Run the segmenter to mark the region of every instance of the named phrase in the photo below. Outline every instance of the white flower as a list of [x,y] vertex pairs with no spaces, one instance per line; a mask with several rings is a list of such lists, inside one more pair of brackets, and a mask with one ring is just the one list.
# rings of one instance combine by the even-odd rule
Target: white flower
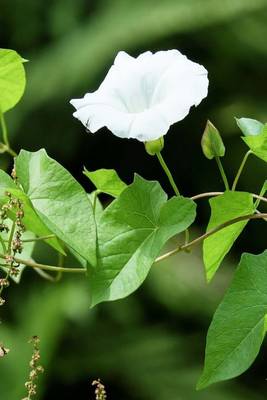
[[207,71],[203,66],[191,61],[177,50],[155,52],[157,53],[146,52],[135,58],[122,51],[118,53],[113,64],[107,74],[99,89],[92,93],[87,93],[82,99],[74,99],[69,102],[78,110],[73,115],[78,119],[93,133],[105,126],[117,136],[123,138],[135,138],[141,141],[149,141],[157,139],[166,134],[172,124],[181,120],[188,114],[191,106],[196,106],[207,96],[208,84]]

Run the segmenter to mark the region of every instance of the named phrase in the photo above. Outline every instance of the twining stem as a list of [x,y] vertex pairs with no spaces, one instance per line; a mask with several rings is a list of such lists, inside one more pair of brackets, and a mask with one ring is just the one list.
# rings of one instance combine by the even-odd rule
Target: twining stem
[[244,156],[239,168],[236,175],[232,186],[232,190],[235,191],[238,181],[245,165],[248,158],[251,153],[252,155],[252,151],[250,149]]
[[201,242],[210,236],[227,227],[231,225],[244,220],[257,219],[263,219],[267,217],[267,213],[260,213],[256,214],[250,214],[234,218],[214,228],[197,238],[186,244],[180,246],[173,250],[158,257],[155,261],[155,263],[164,260],[169,257],[176,254],[181,251],[187,250],[188,249],[192,246],[197,244]]
[[162,156],[160,152],[157,152],[156,155],[164,171],[167,176],[170,183],[176,195],[179,196],[180,194],[176,184],[170,171]]
[[[14,256],[14,261],[20,264],[21,264],[25,265],[29,267],[36,268],[43,270],[54,271],[54,272],[79,273],[84,273],[87,271],[86,268],[66,268],[54,266],[52,266],[44,264],[40,264],[30,260],[26,260],[15,257]],[[5,259],[5,255],[1,254],[0,253],[0,258]]]
[[[262,219],[267,218],[267,213],[259,213],[255,214],[250,214],[234,218],[212,229],[204,234],[193,240],[185,244],[180,246],[173,250],[157,258],[154,263],[156,263],[165,259],[181,251],[189,249],[193,246],[199,243],[208,237],[212,235],[226,227],[236,223],[244,220],[255,219]],[[29,267],[56,272],[71,273],[86,273],[86,268],[68,268],[60,267],[37,263],[30,260],[26,260],[14,257],[14,259],[17,263],[25,265]],[[3,254],[0,254],[0,258],[4,259],[7,257]]]
[[4,115],[0,113],[0,120],[2,131],[3,137],[3,141],[6,147],[5,150],[7,152],[13,157],[16,157],[17,155],[15,151],[10,147],[8,136],[8,132],[7,127],[5,121]]
[[255,208],[257,208],[261,200],[266,199],[263,197],[267,190],[266,187],[266,182],[265,182],[262,187],[258,197],[254,205],[255,205]]
[[[207,197],[213,197],[218,196],[223,194],[225,192],[204,192],[206,193],[201,193],[190,197],[191,200],[195,200]],[[258,201],[262,201],[267,202],[267,198],[263,197],[263,196],[252,193],[251,194],[253,198],[258,199]],[[255,204],[255,207],[259,206],[257,205]]]
[[226,191],[227,190],[229,190],[229,185],[228,180],[225,173],[223,166],[221,162],[220,157],[215,157],[215,159],[217,163],[220,173],[224,183]]

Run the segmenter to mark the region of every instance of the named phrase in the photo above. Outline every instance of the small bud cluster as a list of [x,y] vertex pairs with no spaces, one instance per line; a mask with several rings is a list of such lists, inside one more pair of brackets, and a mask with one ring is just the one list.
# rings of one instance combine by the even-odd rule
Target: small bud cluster
[[44,368],[40,365],[39,366],[40,354],[39,346],[40,340],[38,336],[34,336],[30,339],[29,343],[33,343],[33,353],[29,364],[30,368],[30,371],[28,380],[25,384],[28,394],[27,392],[27,397],[26,397],[21,400],[29,400],[33,397],[32,396],[36,395],[37,383],[36,385],[35,380],[38,378],[39,374],[44,372]]
[[[12,235],[12,232],[6,223],[6,221],[8,218],[8,212],[15,213],[15,231],[12,238],[11,247],[9,250],[8,254],[5,255],[5,263],[8,269],[8,273],[6,278],[0,280],[0,294],[1,296],[2,290],[10,285],[8,280],[9,276],[17,276],[19,272],[18,270],[19,264],[15,262],[15,257],[17,253],[21,253],[23,249],[21,237],[24,231],[25,231],[25,227],[22,221],[23,217],[24,217],[23,204],[21,200],[12,197],[12,194],[9,192],[5,192],[8,199],[7,203],[3,205],[0,209],[0,233],[4,232]],[[0,306],[2,306],[5,302],[5,301],[0,295]]]
[[96,400],[106,400],[107,398],[105,387],[101,382],[100,379],[99,379],[92,381],[92,386],[96,386],[95,392]]

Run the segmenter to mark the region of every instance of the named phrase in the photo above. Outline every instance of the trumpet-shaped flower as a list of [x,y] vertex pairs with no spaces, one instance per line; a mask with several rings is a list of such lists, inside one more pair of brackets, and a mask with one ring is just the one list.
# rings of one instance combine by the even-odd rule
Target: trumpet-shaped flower
[[144,142],[155,140],[167,133],[171,125],[185,118],[193,105],[197,106],[207,95],[208,87],[207,71],[203,66],[191,61],[177,50],[154,52],[146,52],[135,58],[122,51],[118,53],[113,64],[107,74],[99,89],[92,93],[87,93],[82,99],[74,99],[69,102],[77,109],[73,115],[78,119],[93,133],[105,126],[115,135],[122,138],[134,138]]

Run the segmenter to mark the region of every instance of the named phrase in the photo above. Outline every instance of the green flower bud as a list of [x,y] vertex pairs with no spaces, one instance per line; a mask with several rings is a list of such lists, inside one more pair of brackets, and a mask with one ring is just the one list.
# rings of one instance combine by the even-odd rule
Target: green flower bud
[[145,142],[145,148],[148,154],[152,156],[153,156],[157,153],[158,153],[163,149],[164,145],[164,139],[163,137],[159,137],[161,138],[151,141]]
[[209,121],[208,120],[202,137],[201,144],[202,149],[205,156],[209,159],[211,159],[215,157],[223,157],[225,153],[225,147],[219,132],[215,126]]

